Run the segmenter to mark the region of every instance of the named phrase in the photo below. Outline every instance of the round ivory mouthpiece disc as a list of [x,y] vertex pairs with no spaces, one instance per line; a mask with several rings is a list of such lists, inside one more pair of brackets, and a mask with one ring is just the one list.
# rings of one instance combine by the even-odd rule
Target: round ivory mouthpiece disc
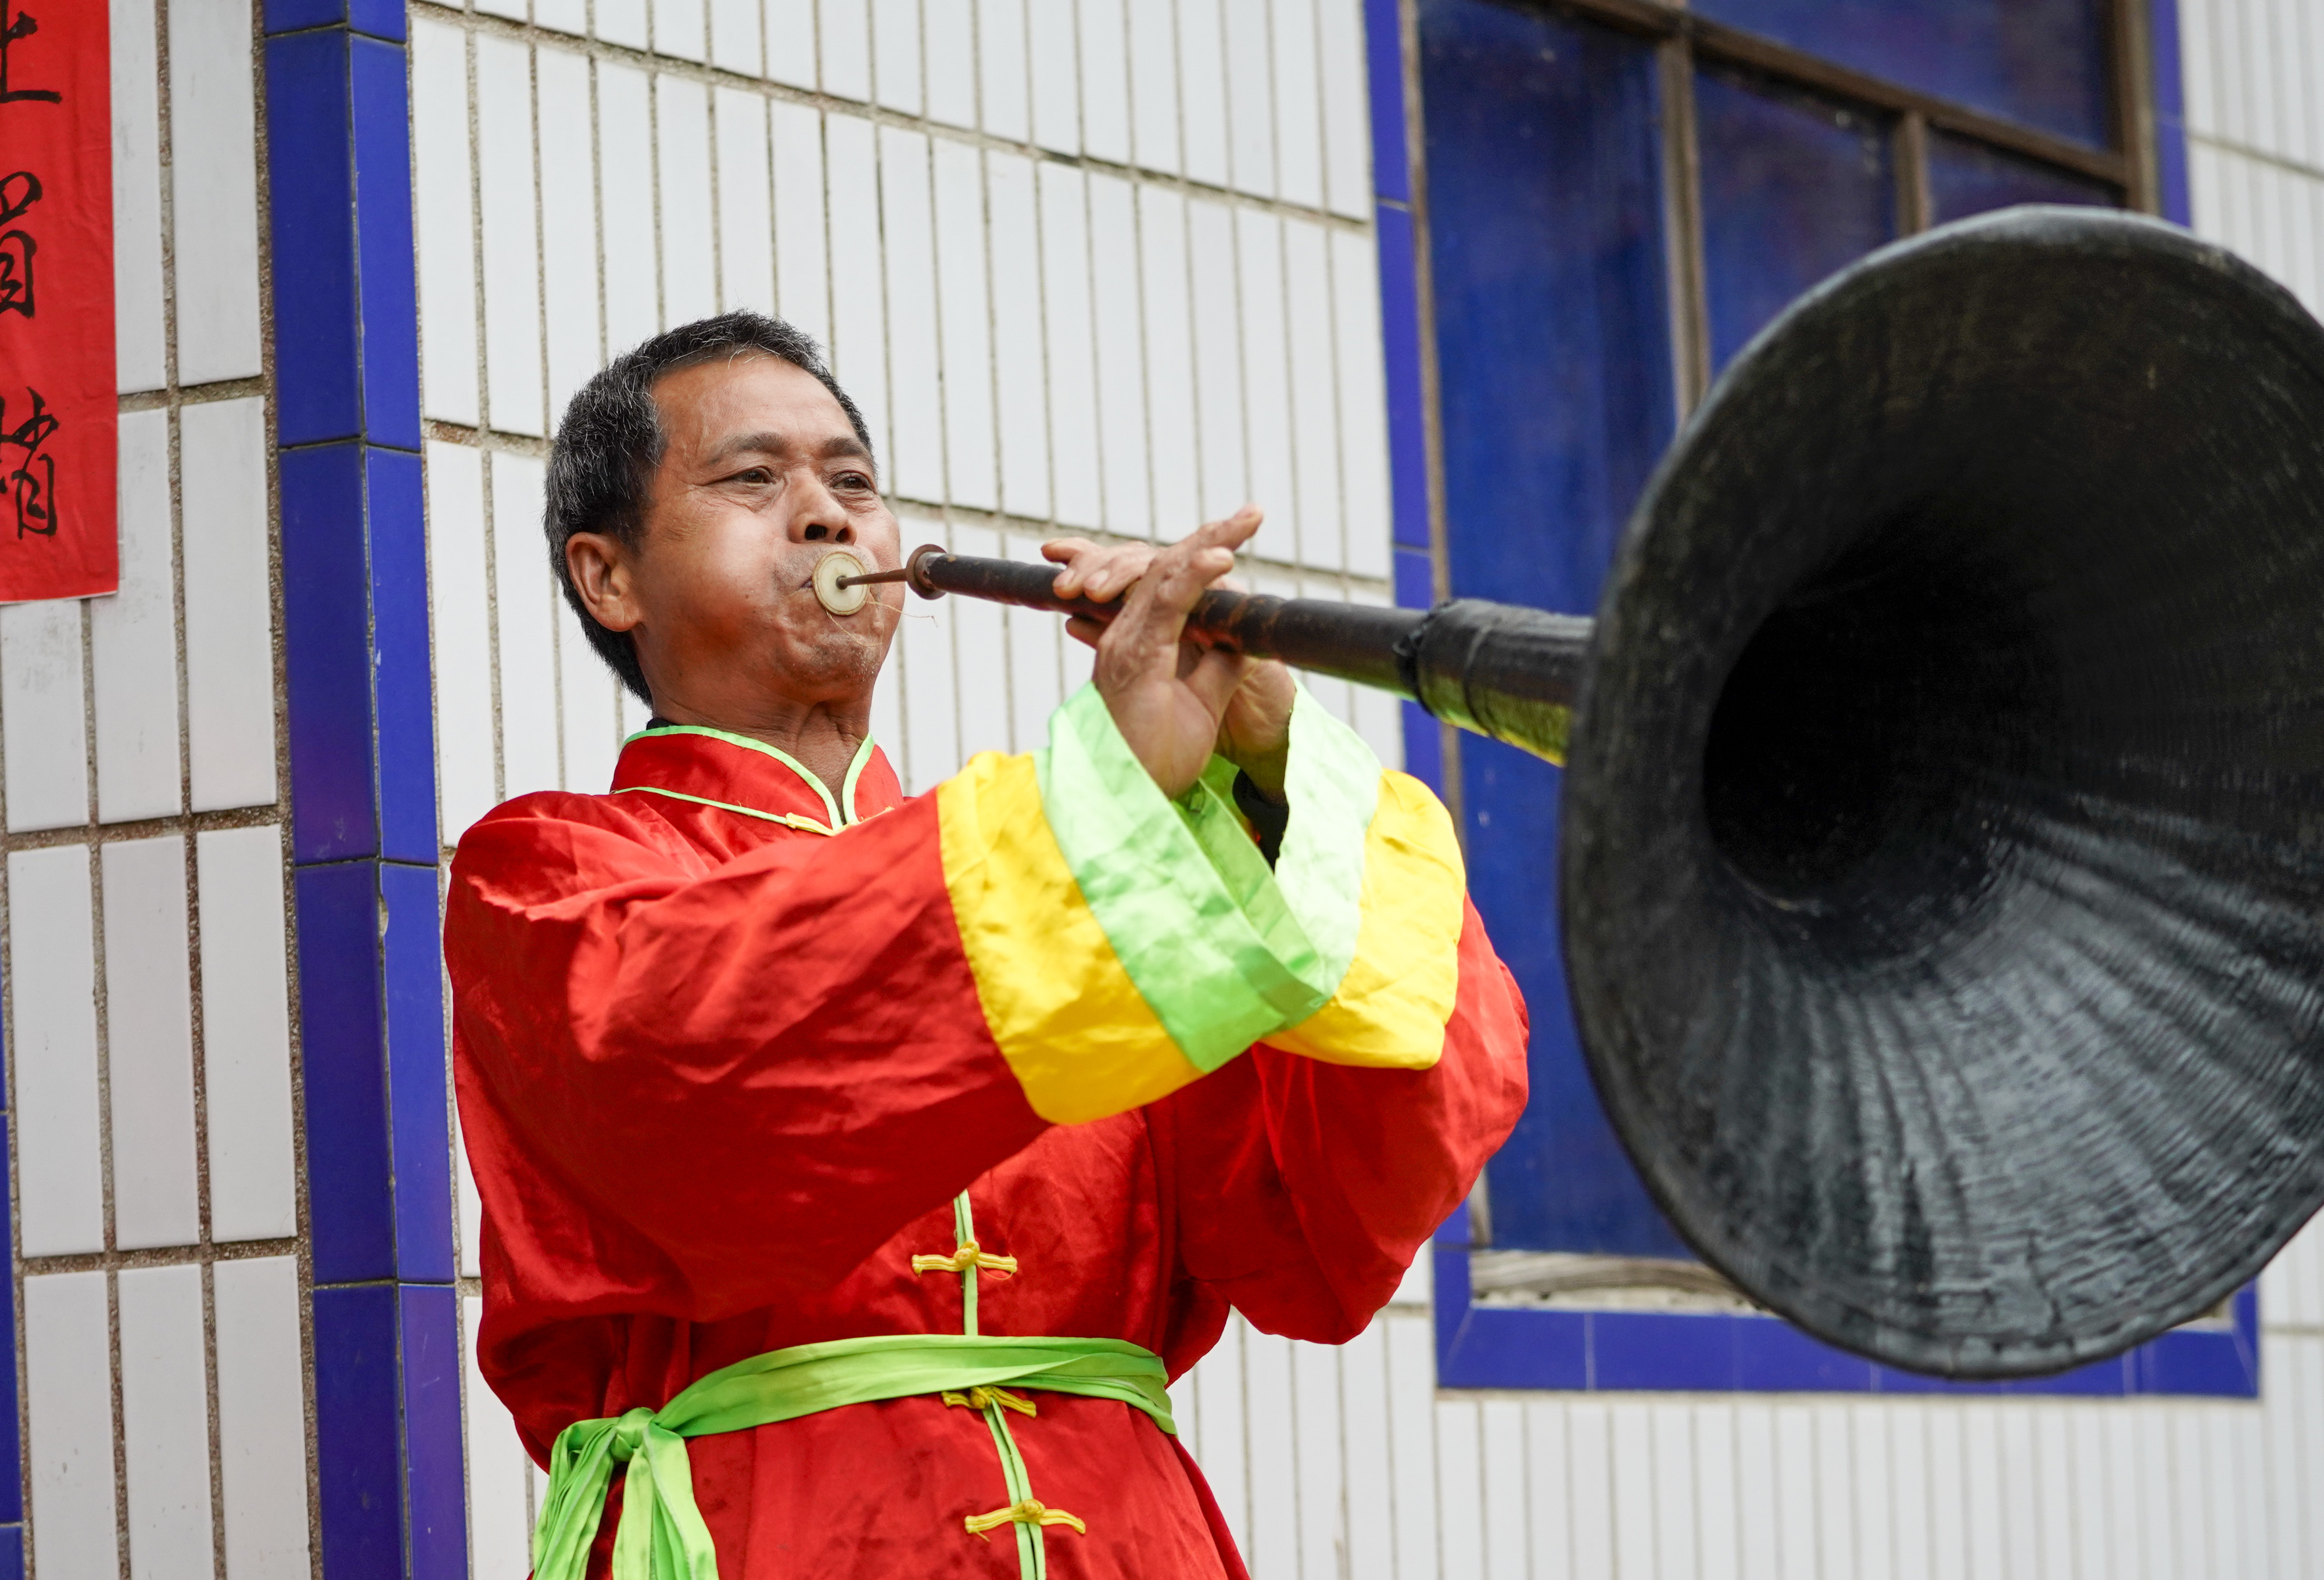
[[813,589],[822,605],[834,615],[849,616],[861,609],[871,597],[871,589],[862,584],[840,586],[840,579],[865,574],[867,567],[853,554],[843,549],[835,549],[819,560],[813,575]]

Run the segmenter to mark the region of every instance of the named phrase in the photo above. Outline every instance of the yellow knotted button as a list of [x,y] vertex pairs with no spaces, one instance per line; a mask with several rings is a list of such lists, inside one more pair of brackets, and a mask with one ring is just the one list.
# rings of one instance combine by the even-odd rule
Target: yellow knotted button
[[1038,1406],[1030,1400],[997,1386],[979,1385],[964,1392],[947,1391],[941,1393],[941,1402],[949,1407],[962,1407],[982,1410],[993,1403],[1032,1418],[1038,1415]]
[[952,1255],[916,1254],[911,1258],[911,1266],[916,1274],[932,1272],[966,1272],[973,1269],[1013,1274],[1019,1270],[1017,1258],[991,1254],[982,1251],[975,1241],[963,1242]]
[[965,1517],[963,1524],[969,1532],[989,1541],[987,1532],[1011,1523],[1042,1526],[1066,1526],[1079,1534],[1086,1534],[1087,1527],[1080,1519],[1061,1510],[1048,1508],[1038,1501],[1028,1498],[1005,1508],[983,1514]]

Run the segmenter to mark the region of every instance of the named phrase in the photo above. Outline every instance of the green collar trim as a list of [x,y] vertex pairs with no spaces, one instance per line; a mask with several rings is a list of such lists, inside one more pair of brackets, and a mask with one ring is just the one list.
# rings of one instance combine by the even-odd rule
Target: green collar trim
[[[637,732],[622,744],[642,739],[685,735],[704,736],[769,756],[787,767],[818,795],[827,813],[828,822],[819,824],[794,814],[776,814],[671,791],[659,790],[655,793],[831,834],[857,821],[853,815],[854,792],[862,771],[868,766],[875,743],[868,734],[860,744],[844,779],[841,800],[835,802],[827,785],[790,754],[756,739],[706,726],[668,725]],[[652,789],[649,786],[631,786],[634,789]]]

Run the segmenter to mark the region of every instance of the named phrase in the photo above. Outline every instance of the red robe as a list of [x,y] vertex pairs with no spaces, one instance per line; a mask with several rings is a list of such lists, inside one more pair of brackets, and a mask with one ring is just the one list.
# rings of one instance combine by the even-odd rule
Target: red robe
[[[1007,915],[1017,869],[1076,847],[1047,829],[1028,759],[983,758],[940,791],[907,801],[876,750],[859,758],[845,812],[780,754],[710,732],[651,732],[626,746],[611,795],[536,794],[503,805],[463,837],[453,869],[446,932],[462,1128],[483,1202],[481,1372],[511,1410],[536,1460],[571,1421],[660,1405],[703,1374],[766,1350],[859,1335],[962,1331],[961,1278],[912,1271],[911,1257],[954,1250],[953,1197],[969,1191],[980,1244],[1019,1270],[979,1275],[982,1332],[1124,1338],[1159,1353],[1175,1379],[1216,1343],[1231,1305],[1264,1331],[1329,1344],[1359,1333],[1513,1125],[1525,1096],[1525,1010],[1457,882],[1444,942],[1440,1044],[1414,1068],[1354,1068],[1262,1044],[1204,1074],[1192,1032],[1068,1068],[1065,1089],[1040,1062],[1102,1042],[1131,1009],[1069,1034],[1012,1008],[1006,950],[1032,930],[1065,1006],[1112,1004],[1122,965],[1073,955],[1091,931],[1047,889],[1038,929]],[[690,1441],[693,1484],[726,1580],[1015,1575],[1013,1537],[970,1535],[962,1520],[1008,1503],[992,1440],[978,1412],[914,1396]],[[1141,1413],[1111,1401],[1038,1392],[1038,1419],[1010,1419],[1036,1498],[1087,1523],[1044,1534],[1056,1576],[1240,1576],[1241,1562],[1191,1458]],[[1388,810],[1375,815],[1352,985],[1373,956],[1388,965],[1281,1040],[1331,1058],[1398,1061],[1317,1047],[1321,1028],[1394,1022],[1405,923],[1388,903]],[[1408,779],[1387,776],[1379,804],[1402,807],[1405,854],[1450,846],[1440,808]],[[590,1572],[604,1575],[622,1488],[617,1478]]]

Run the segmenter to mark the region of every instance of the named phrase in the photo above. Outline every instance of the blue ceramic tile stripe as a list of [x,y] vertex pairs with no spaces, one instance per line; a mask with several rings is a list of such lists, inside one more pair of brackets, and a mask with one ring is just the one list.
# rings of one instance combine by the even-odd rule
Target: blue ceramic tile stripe
[[2248,1288],[2235,1298],[2227,1327],[2176,1330],[2126,1355],[2052,1377],[2000,1383],[1954,1383],[1884,1367],[1840,1351],[1772,1317],[1485,1307],[1473,1303],[1464,1215],[1456,1215],[1433,1246],[1439,1386],[1450,1388],[1515,1388],[1581,1392],[1786,1392],[2100,1397],[2175,1396],[2257,1398],[2259,1382],[2256,1294]]
[[304,1080],[323,1568],[335,1580],[456,1576],[466,1573],[458,1309],[452,1238],[452,1167],[445,1075],[406,54],[402,0],[267,0],[265,61],[291,832]]
[[[1432,560],[1416,238],[1412,211],[1399,0],[1364,0],[1385,396],[1390,471],[1394,592],[1398,606],[1425,608],[1435,602]],[[1443,785],[1442,733],[1437,722],[1415,703],[1401,706],[1406,769],[1440,792]]]
[[2150,0],[2150,49],[2154,101],[2155,139],[2162,213],[2163,216],[2181,225],[2192,225],[2186,128],[2184,118],[2183,58],[2177,0]]

